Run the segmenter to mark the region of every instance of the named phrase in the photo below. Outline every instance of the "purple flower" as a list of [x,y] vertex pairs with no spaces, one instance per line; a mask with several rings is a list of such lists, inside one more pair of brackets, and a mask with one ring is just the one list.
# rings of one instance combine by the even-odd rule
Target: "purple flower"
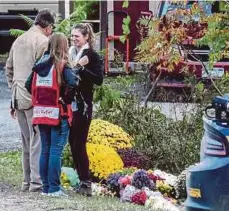
[[132,179],[132,185],[139,189],[141,189],[143,187],[147,187],[152,190],[155,189],[155,185],[153,181],[151,180],[150,179],[146,171],[144,170],[139,170],[135,172]]

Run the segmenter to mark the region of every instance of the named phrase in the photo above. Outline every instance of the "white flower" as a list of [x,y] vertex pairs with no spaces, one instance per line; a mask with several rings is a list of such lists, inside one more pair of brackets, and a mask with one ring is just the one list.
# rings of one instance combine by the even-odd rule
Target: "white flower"
[[160,211],[179,211],[179,209],[170,202],[163,198],[164,197],[156,196],[150,196],[148,200],[147,199],[145,205],[146,207],[150,207],[153,209],[151,210]]
[[92,190],[92,194],[95,195],[100,195],[102,192],[102,186],[98,185],[100,184],[92,183],[91,186]]
[[127,185],[123,191],[121,196],[120,199],[122,202],[127,201],[131,202],[131,198],[135,193],[139,191],[139,190],[134,187],[135,186]]
[[175,183],[177,179],[177,177],[171,174],[169,174],[163,171],[159,170],[155,170],[154,172],[153,170],[153,174],[157,175],[164,179],[165,179],[165,183],[169,184],[171,186],[175,186]]
[[144,190],[146,193],[147,197],[154,196],[162,197],[164,196],[160,193],[162,192],[157,191],[153,191],[151,190],[147,187],[143,187],[142,190]]

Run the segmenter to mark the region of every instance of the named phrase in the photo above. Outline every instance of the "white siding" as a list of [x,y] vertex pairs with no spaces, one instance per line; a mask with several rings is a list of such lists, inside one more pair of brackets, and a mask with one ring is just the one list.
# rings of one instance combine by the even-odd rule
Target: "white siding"
[[[108,31],[108,35],[114,35],[114,14],[112,13],[110,13],[108,17]],[[114,60],[114,41],[109,41],[109,45],[108,43],[109,49],[109,60]],[[107,13],[114,10],[114,1],[112,0],[111,1],[107,1]],[[107,17],[103,17],[106,18],[107,18]]]
[[38,0],[40,1],[34,0],[0,0],[0,12],[6,12],[9,10],[30,10],[37,9],[39,10],[44,8],[48,8],[55,12],[57,12],[59,11],[58,4],[59,1],[57,0]]
[[156,0],[156,1],[149,0],[149,10],[152,11],[154,16],[156,16],[157,15],[159,6],[161,1]]

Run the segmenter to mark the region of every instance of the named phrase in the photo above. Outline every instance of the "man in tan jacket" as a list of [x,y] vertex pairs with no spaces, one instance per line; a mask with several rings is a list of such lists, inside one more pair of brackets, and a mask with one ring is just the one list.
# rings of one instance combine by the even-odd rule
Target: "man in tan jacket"
[[32,107],[31,96],[25,88],[25,83],[32,70],[34,63],[41,57],[48,47],[48,36],[52,35],[53,26],[55,19],[55,14],[47,9],[45,9],[40,11],[36,17],[34,26],[33,26],[26,32],[15,40],[11,48],[8,59],[6,63],[6,75],[9,87],[12,93],[12,106],[11,115],[14,116],[16,110],[16,116],[21,130],[23,155],[23,183],[21,189],[23,191],[29,190],[31,192],[40,191],[42,186],[39,173],[39,163],[41,144],[37,128],[32,126],[32,121],[33,111]]

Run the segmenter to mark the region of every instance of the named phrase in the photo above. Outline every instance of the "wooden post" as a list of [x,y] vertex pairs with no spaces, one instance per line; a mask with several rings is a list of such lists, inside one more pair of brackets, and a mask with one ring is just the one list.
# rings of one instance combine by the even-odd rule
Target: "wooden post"
[[108,29],[107,24],[108,24],[107,21],[107,1],[100,1],[100,31],[102,32],[100,38],[100,48],[101,50],[105,48],[106,43],[105,39],[106,41],[107,33],[107,27]]

